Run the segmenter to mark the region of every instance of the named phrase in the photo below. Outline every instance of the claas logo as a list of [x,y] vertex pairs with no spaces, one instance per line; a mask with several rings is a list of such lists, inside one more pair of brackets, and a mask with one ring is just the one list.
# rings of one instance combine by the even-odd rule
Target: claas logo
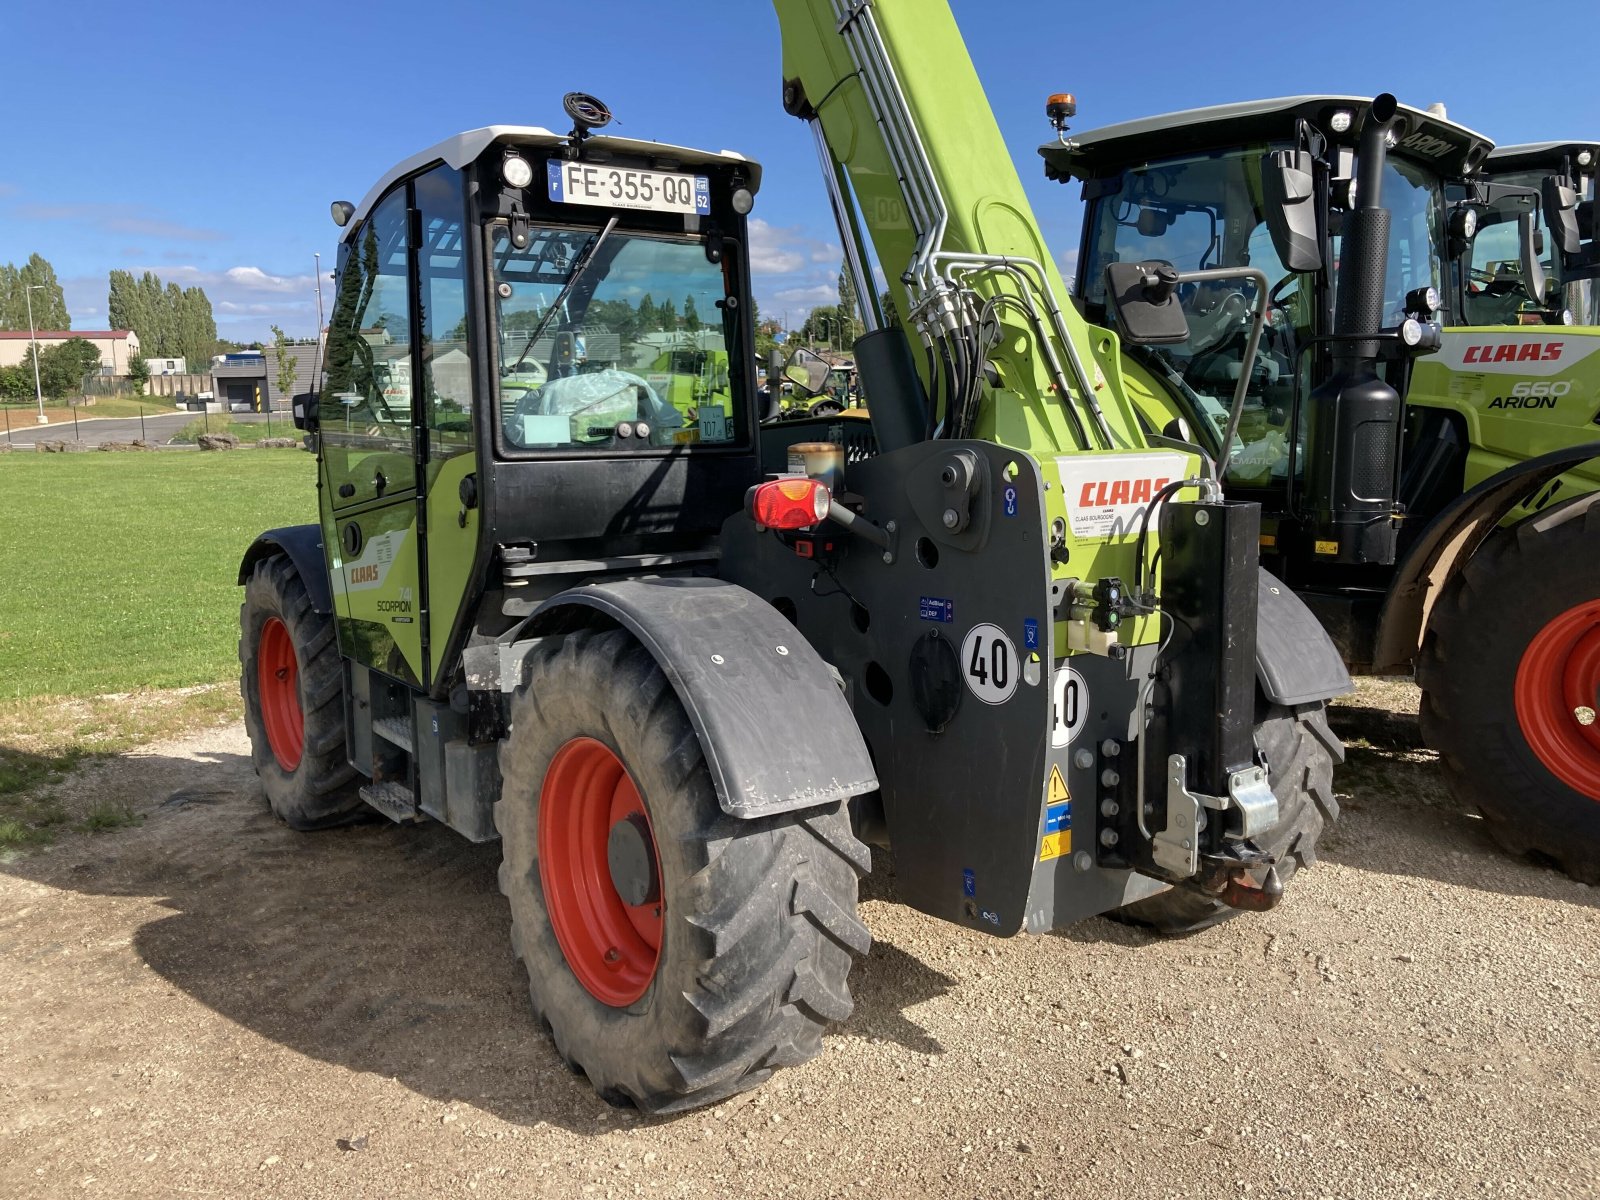
[[1490,344],[1474,345],[1467,348],[1464,357],[1464,363],[1534,362],[1559,360],[1564,344],[1560,342],[1543,343],[1530,341],[1510,344]]
[[1080,507],[1088,508],[1148,503],[1159,490],[1170,482],[1169,477],[1087,481],[1082,486],[1078,502]]

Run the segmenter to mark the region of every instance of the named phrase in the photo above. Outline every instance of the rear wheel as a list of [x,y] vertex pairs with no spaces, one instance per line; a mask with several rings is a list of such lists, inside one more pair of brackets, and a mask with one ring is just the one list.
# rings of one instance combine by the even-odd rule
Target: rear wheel
[[854,957],[870,948],[870,936],[856,916],[857,880],[871,865],[867,848],[853,836],[843,804],[750,820],[728,817],[718,804],[703,750],[682,704],[649,652],[625,632],[587,630],[541,643],[530,656],[511,711],[512,732],[501,748],[502,794],[494,813],[504,843],[500,885],[510,902],[513,946],[527,969],[532,1002],[562,1053],[607,1099],[662,1113],[708,1104],[756,1085],[781,1066],[802,1062],[820,1052],[822,1030],[853,1010],[847,979]]
[[1418,665],[1423,739],[1437,752],[1452,793],[1480,809],[1491,836],[1515,854],[1537,853],[1583,882],[1600,883],[1600,649],[1600,506],[1583,499],[1489,536],[1458,574],[1435,606]]
[[[1332,786],[1333,767],[1344,759],[1343,746],[1328,724],[1325,703],[1319,702],[1290,708],[1272,704],[1258,694],[1255,743],[1268,768],[1270,783],[1279,806],[1279,822],[1254,842],[1275,858],[1279,879],[1286,887],[1300,868],[1315,864],[1317,844],[1325,828],[1336,820],[1339,810]],[[1145,926],[1163,933],[1190,933],[1238,915],[1239,911],[1197,891],[1178,887],[1126,906],[1107,915],[1126,923]],[[1258,884],[1265,878],[1265,870],[1254,873]]]
[[247,582],[241,613],[241,689],[253,763],[274,813],[296,830],[313,830],[345,823],[364,810],[354,787],[356,773],[346,760],[342,671],[332,618],[315,612],[304,584],[287,556],[279,554],[259,561]]

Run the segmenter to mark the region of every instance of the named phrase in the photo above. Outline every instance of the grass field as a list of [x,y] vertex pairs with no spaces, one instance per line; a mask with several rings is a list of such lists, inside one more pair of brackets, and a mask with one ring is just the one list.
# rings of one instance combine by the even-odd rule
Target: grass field
[[[315,520],[314,460],[301,450],[220,454],[14,455],[0,458],[0,848],[48,840],[51,830],[71,820],[38,791],[85,758],[119,750],[237,710],[238,561],[251,540],[263,529]],[[89,812],[76,822],[88,828],[115,823],[115,815]]]

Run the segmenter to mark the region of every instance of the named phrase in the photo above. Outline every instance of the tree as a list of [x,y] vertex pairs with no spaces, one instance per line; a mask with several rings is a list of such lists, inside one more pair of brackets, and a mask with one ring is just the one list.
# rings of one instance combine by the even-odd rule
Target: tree
[[279,394],[286,399],[293,396],[296,382],[296,359],[287,353],[289,339],[282,329],[275,324],[270,327],[273,334],[277,365],[277,386]]
[[891,291],[886,290],[881,294],[880,301],[886,328],[898,328],[902,324]]
[[17,403],[34,400],[33,380],[29,369],[25,364],[7,367],[0,367],[0,402]]
[[[20,269],[9,263],[0,268],[0,330],[25,331],[29,329],[29,305],[31,300],[33,327],[39,331],[61,331],[70,329],[70,319],[62,288],[50,263],[35,252]],[[33,286],[39,286],[41,290],[29,292]]]
[[[84,338],[72,338],[64,342],[40,351],[37,356],[40,391],[46,396],[59,399],[75,394],[81,394],[84,377],[96,369],[100,361],[100,351]],[[22,367],[30,380],[33,368],[35,347],[30,344],[24,356]]]
[[702,323],[697,311],[692,295],[685,295],[682,319],[685,329],[692,334],[698,333],[702,327]]
[[113,270],[109,277],[108,315],[113,328],[133,330],[138,336],[143,354],[154,357],[184,357],[192,369],[203,365],[217,350],[216,327],[211,303],[200,287],[182,289],[175,283],[164,284],[154,273],[146,272],[136,281],[130,272]]
[[128,379],[135,387],[137,394],[144,395],[151,375],[148,361],[140,354],[130,356],[128,375]]

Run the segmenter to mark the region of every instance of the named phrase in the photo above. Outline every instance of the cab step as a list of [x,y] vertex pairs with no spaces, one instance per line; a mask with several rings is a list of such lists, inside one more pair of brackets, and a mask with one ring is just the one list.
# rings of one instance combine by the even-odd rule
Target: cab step
[[386,741],[404,750],[409,754],[414,754],[415,750],[410,723],[405,717],[374,717],[371,723],[373,731]]
[[393,821],[401,824],[419,822],[422,816],[418,809],[413,791],[402,783],[390,781],[365,785],[359,789],[359,795],[362,800]]

